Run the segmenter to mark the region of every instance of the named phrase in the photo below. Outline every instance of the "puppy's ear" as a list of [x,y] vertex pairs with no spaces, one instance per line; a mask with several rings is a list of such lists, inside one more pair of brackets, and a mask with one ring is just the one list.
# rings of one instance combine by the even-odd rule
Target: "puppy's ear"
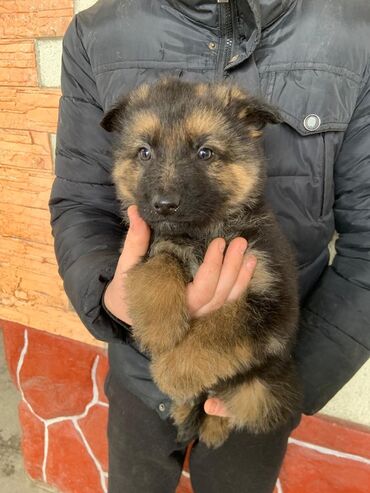
[[222,85],[220,89],[226,92],[225,96],[223,98],[225,106],[234,114],[237,119],[241,121],[246,125],[252,127],[256,131],[260,131],[268,123],[280,123],[282,120],[277,109],[258,97],[251,96],[248,92],[235,85],[229,86]]
[[119,100],[117,104],[108,111],[104,116],[100,124],[106,131],[110,132],[117,131],[121,130],[126,109],[128,102],[128,98],[124,97]]
[[276,108],[263,101],[256,98],[251,98],[247,97],[234,102],[234,110],[238,119],[242,121],[246,125],[251,127],[256,131],[261,131],[267,123],[274,124],[283,122],[277,108]]
[[244,114],[244,118],[246,123],[255,127],[256,130],[262,130],[266,124],[274,124],[281,123],[282,119],[278,111],[278,109],[269,104],[254,98],[246,102]]

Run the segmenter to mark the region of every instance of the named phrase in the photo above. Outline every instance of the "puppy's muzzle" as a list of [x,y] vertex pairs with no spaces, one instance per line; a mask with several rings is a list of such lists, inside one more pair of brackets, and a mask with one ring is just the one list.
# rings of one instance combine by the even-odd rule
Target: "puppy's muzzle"
[[152,201],[152,205],[155,211],[159,214],[165,216],[172,214],[176,212],[180,204],[180,196],[175,193],[169,193],[161,195],[155,195]]

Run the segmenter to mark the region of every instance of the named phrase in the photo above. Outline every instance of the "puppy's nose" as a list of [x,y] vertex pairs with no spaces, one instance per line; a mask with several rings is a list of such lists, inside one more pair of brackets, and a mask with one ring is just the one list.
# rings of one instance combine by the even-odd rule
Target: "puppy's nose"
[[159,195],[155,196],[153,200],[153,206],[155,210],[158,214],[165,215],[173,214],[178,208],[180,203],[180,196],[174,193],[173,194]]

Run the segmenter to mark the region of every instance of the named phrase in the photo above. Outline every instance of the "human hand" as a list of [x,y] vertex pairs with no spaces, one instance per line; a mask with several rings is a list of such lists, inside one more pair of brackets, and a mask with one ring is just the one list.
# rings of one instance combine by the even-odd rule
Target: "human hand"
[[136,265],[146,253],[148,249],[150,238],[150,228],[139,215],[137,206],[133,205],[127,209],[130,222],[123,249],[118,262],[115,273],[113,278],[107,287],[104,294],[104,301],[105,305],[110,312],[119,319],[131,325],[133,321],[130,319],[125,301],[125,278],[127,275],[127,271]]
[[230,415],[223,401],[215,397],[206,400],[204,404],[204,410],[208,415],[212,415],[222,417],[230,417]]
[[253,255],[244,255],[247,247],[247,240],[241,237],[237,237],[231,241],[224,256],[224,252],[226,244],[224,238],[217,238],[212,241],[208,247],[203,262],[200,266],[192,282],[187,285],[187,304],[191,318],[195,318],[206,315],[216,310],[228,302],[236,301],[245,292],[252,277],[256,266],[257,260]]
[[[256,258],[252,255],[243,256],[247,247],[247,241],[239,236],[231,241],[224,256],[225,242],[224,238],[216,238],[210,244],[206,252],[204,259],[195,276],[193,281],[187,285],[187,305],[191,318],[200,317],[220,308],[224,303],[237,300],[246,289],[252,277],[256,264]],[[104,295],[104,302],[108,310],[119,319],[129,324],[133,323],[128,314],[125,302],[125,279],[128,270],[138,263],[147,251],[150,239],[150,228],[139,215],[137,206],[129,206],[128,213],[130,223],[123,249],[119,259],[113,279],[108,285]]]

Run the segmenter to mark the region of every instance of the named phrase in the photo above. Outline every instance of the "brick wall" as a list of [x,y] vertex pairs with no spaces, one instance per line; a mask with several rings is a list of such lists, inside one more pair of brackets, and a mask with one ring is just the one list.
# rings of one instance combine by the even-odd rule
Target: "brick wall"
[[50,227],[48,200],[53,178],[53,157],[60,91],[60,63],[62,37],[76,8],[87,8],[92,2],[81,1],[74,4],[72,0],[0,0],[0,217],[0,276],[1,280],[0,303],[0,319],[23,323],[29,326],[75,338],[85,342],[98,344],[87,332],[70,306],[57,270]]

